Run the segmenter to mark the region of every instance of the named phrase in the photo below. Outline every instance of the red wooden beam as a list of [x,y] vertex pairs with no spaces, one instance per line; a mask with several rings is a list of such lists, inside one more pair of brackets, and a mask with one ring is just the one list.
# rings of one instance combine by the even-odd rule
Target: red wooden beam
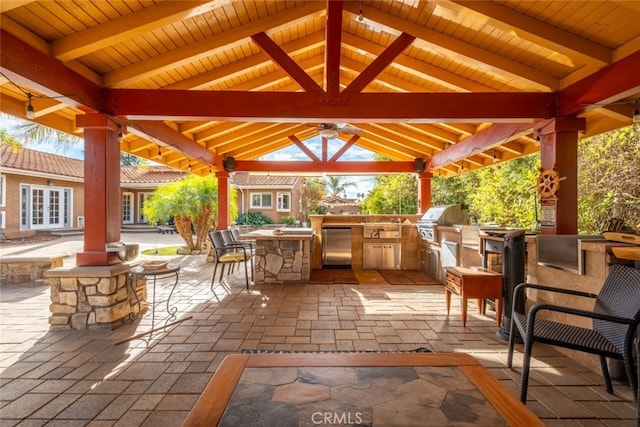
[[326,94],[314,92],[259,92],[117,89],[106,89],[106,112],[114,116],[121,116],[131,120],[228,120],[274,122],[289,122],[308,121],[365,123],[373,121],[381,123],[414,121],[419,122],[442,121],[479,122],[506,121],[553,118],[556,112],[555,94],[551,93],[360,93],[340,94],[338,98],[330,98]]
[[131,121],[127,123],[128,129],[134,133],[142,134],[152,141],[160,141],[169,146],[175,151],[181,152],[186,156],[195,160],[199,159],[204,163],[215,166],[219,169],[223,169],[222,160],[212,152],[185,136],[177,132],[165,124],[160,122],[140,121]]
[[340,68],[341,46],[342,20],[343,0],[327,0],[327,20],[325,30],[325,70],[326,92],[335,97],[340,91]]
[[609,102],[614,102],[627,97],[632,96],[640,92],[640,50],[559,91],[558,96],[558,117],[579,114],[591,108],[596,104],[605,104]]
[[327,161],[328,153],[328,140],[326,137],[322,137],[321,140],[321,147],[322,157],[322,161],[325,162]]
[[318,162],[321,160],[306,146],[294,135],[289,135],[289,139],[314,162]]
[[408,46],[412,44],[416,37],[403,32],[399,37],[395,40],[361,73],[346,87],[343,93],[356,92],[360,92],[384,70],[390,64],[394,61],[396,57],[404,51]]
[[282,49],[268,36],[263,32],[251,36],[252,39],[263,51],[267,55],[288,75],[302,87],[306,92],[324,92],[322,88]]
[[413,161],[407,162],[374,161],[364,162],[331,162],[277,161],[236,160],[235,172],[286,172],[308,174],[320,174],[324,173],[349,174],[368,174],[372,175],[377,174],[400,173],[415,173]]
[[6,77],[16,84],[30,88],[49,97],[56,97],[65,103],[88,112],[102,111],[102,88],[79,74],[66,67],[63,63],[32,47],[6,31],[0,29],[0,70]]
[[493,125],[484,130],[445,150],[432,156],[428,165],[427,170],[432,170],[467,158],[475,153],[483,152],[503,142],[532,132],[533,127],[533,123],[519,123],[515,124],[499,124]]
[[330,162],[337,161],[347,150],[353,146],[358,139],[361,137],[357,135],[353,135],[333,156],[329,160]]

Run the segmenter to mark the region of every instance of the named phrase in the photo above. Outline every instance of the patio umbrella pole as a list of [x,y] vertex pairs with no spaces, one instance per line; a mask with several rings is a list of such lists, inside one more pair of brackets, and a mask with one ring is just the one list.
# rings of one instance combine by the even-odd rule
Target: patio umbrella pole
[[150,330],[146,332],[141,333],[120,341],[116,342],[114,345],[116,346],[126,342],[128,342],[138,338],[149,334],[159,330],[165,329],[171,326],[178,324],[187,320],[192,319],[192,316],[188,316],[188,317],[181,319],[165,325]]

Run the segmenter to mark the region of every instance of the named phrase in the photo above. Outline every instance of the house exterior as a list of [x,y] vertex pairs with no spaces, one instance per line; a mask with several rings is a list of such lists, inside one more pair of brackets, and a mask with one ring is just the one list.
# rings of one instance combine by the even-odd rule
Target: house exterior
[[323,200],[322,203],[325,206],[327,214],[361,214],[362,208],[361,203],[356,199],[346,198],[338,196],[332,196]]
[[[4,143],[0,147],[0,237],[9,238],[20,238],[34,235],[39,231],[84,228],[84,161],[25,148],[16,149]],[[158,185],[174,181],[182,177],[184,173],[161,166],[122,166],[121,170],[122,224],[147,224],[146,219],[142,213],[144,202]]]
[[259,212],[270,218],[275,223],[281,223],[283,217],[293,216],[298,221],[303,222],[300,195],[305,183],[305,177],[295,176],[250,175],[246,173],[234,173],[230,185],[238,191],[237,201],[239,215],[249,212]]

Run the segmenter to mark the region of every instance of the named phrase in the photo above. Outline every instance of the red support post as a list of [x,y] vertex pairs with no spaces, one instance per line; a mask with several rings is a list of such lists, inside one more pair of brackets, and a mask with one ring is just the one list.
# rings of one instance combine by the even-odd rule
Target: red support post
[[217,229],[221,230],[228,228],[229,224],[230,185],[228,172],[224,171],[216,171],[216,177],[218,181],[218,196],[217,219]]
[[578,234],[577,160],[578,132],[585,129],[585,119],[570,118],[559,118],[545,124],[535,124],[535,132],[540,136],[541,154],[541,171],[556,171],[559,177],[558,191],[551,197],[541,199],[541,222],[541,234]]
[[84,213],[85,217],[84,240],[84,252],[77,254],[76,265],[81,266],[104,266],[122,262],[115,253],[106,251],[107,243],[119,242],[121,229],[120,151],[118,139],[118,134],[121,130],[118,124],[113,121],[109,116],[102,114],[77,115],[77,125],[84,129],[84,147],[85,151],[84,168]]
[[424,213],[430,208],[431,204],[431,187],[432,173],[424,172],[419,175],[419,204],[420,212]]

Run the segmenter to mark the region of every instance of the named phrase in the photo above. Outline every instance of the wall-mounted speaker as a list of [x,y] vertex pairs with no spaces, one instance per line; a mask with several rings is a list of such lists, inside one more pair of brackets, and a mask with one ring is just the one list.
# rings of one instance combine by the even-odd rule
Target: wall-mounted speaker
[[414,168],[415,172],[420,173],[424,172],[425,166],[425,164],[424,159],[420,158],[416,158],[414,161]]
[[236,166],[235,159],[235,158],[230,156],[225,158],[223,163],[225,171],[230,172],[234,171]]

